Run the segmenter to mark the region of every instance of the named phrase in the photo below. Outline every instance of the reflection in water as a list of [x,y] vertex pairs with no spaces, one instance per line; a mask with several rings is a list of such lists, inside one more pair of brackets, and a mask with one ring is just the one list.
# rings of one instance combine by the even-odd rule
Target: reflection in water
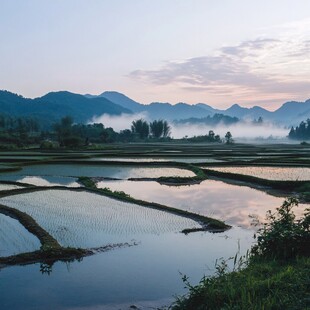
[[[177,232],[188,222],[180,224],[175,215],[151,213],[145,208],[129,204],[128,208],[113,200],[87,193],[45,190],[46,191],[7,197],[1,200],[34,216],[36,220],[62,243],[68,245],[82,246],[101,245],[115,241],[127,241],[135,237],[139,246],[119,249],[85,258],[80,262],[75,261],[69,264],[57,262],[52,266],[44,264],[14,267],[2,269],[0,273],[0,297],[2,309],[120,309],[122,305],[145,304],[157,306],[170,303],[173,295],[185,293],[179,272],[188,276],[191,284],[197,284],[203,275],[212,275],[215,271],[215,261],[222,257],[226,259],[236,254],[240,248],[240,255],[245,254],[253,242],[253,231],[239,227],[235,227],[223,233],[214,234],[203,232],[184,235]],[[126,192],[134,197],[148,201],[152,201],[222,219],[232,224],[249,227],[250,221],[247,215],[256,214],[263,219],[267,210],[280,206],[283,200],[250,188],[231,185],[218,181],[207,180],[198,185],[171,187],[152,182],[109,181],[99,182],[100,186]],[[118,167],[92,166],[59,165],[55,166],[40,166],[26,167],[23,172],[27,176],[41,176],[45,175],[76,176],[82,175],[132,178],[134,173],[143,171],[142,176],[153,176],[150,169],[146,172],[132,167]],[[57,183],[55,179],[44,177],[37,180]],[[14,174],[5,174],[1,178],[14,177]],[[162,176],[163,170],[156,168]],[[65,180],[61,177],[58,182]]]
[[127,162],[168,162],[173,162],[194,163],[201,163],[199,164],[208,163],[214,163],[223,162],[223,160],[205,157],[183,157],[179,156],[179,157],[130,157],[122,158],[124,157],[96,157],[88,159],[85,159],[86,163],[88,161],[108,161]]
[[136,198],[159,203],[223,220],[230,224],[245,227],[251,227],[251,221],[248,215],[257,215],[260,220],[264,220],[267,210],[274,210],[282,204],[283,198],[274,197],[263,192],[250,188],[227,184],[221,181],[207,180],[199,184],[187,186],[167,186],[151,181],[103,181],[98,183],[98,187],[108,187],[113,190],[120,190]]
[[139,238],[143,234],[156,234],[170,232],[179,232],[186,228],[199,228],[202,226],[191,219],[165,212],[113,199],[107,197],[86,192],[75,192],[67,190],[48,190],[5,197],[0,199],[0,202],[10,207],[15,208],[28,214],[63,246],[80,247],[84,248],[99,247],[107,244],[124,242]]
[[14,181],[23,183],[30,184],[37,186],[60,186],[75,187],[79,187],[82,185],[77,182],[75,178],[67,177],[44,176],[16,176],[16,178]]
[[0,296],[2,309],[20,309],[24,310],[33,309],[97,309],[116,308],[119,304],[139,305],[147,302],[156,306],[164,301],[167,305],[173,300],[173,295],[184,293],[184,285],[181,280],[180,272],[189,276],[191,284],[197,284],[204,274],[209,275],[214,273],[215,260],[221,257],[226,258],[234,256],[238,249],[238,241],[241,247],[241,254],[245,253],[252,243],[252,233],[240,228],[234,228],[224,233],[215,234],[201,232],[185,236],[179,233],[167,233],[156,235],[140,235],[140,246],[118,249],[84,258],[81,262],[73,262],[69,264],[57,262],[53,265],[52,273],[48,277],[40,273],[40,264],[18,267],[4,268],[0,273]]
[[233,173],[237,174],[248,175],[260,178],[271,180],[276,180],[285,181],[287,180],[292,181],[296,181],[296,180],[300,181],[304,180],[305,181],[310,180],[310,168],[306,168],[304,167],[300,168],[296,167],[212,167],[214,168],[208,167],[208,169],[217,171],[222,172]]
[[19,254],[25,252],[29,252],[37,250],[40,248],[40,243],[38,239],[32,234],[25,229],[17,220],[5,215],[0,213],[0,257],[1,257]]
[[41,263],[40,266],[40,270],[41,274],[45,274],[50,275],[52,272],[53,264],[45,263]]
[[[158,168],[144,167],[123,166],[113,165],[78,165],[68,164],[64,165],[58,164],[60,165],[47,165],[27,166],[23,167],[22,171],[18,172],[19,176],[42,176],[55,177],[59,176],[68,177],[68,176],[73,177],[85,176],[92,177],[104,177],[124,179],[133,178],[139,178],[150,177],[154,178],[164,176],[169,176],[192,177],[196,175],[193,172],[185,169],[173,168],[164,167],[164,168],[156,167]],[[2,173],[0,176],[0,180],[16,180],[16,172],[11,172],[7,173]]]
[[9,184],[0,184],[0,191],[3,191],[17,189],[21,188],[23,187],[15,185]]

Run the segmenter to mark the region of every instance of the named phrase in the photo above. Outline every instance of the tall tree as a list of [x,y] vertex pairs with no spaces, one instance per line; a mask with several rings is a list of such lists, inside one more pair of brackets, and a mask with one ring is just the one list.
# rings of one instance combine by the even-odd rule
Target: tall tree
[[162,137],[164,128],[164,121],[162,120],[154,120],[154,121],[150,123],[150,131],[152,135],[154,138],[158,138]]
[[64,140],[68,138],[72,133],[72,129],[73,121],[72,117],[68,116],[64,117],[63,117],[60,122],[54,124],[53,127],[57,135],[58,141],[60,145],[64,145]]
[[138,138],[144,139],[148,137],[149,135],[150,130],[149,125],[145,120],[141,119],[140,119],[132,122],[132,124],[131,128],[133,133],[137,134],[140,137]]
[[230,131],[228,131],[225,135],[226,143],[229,144],[233,143],[232,135]]
[[164,121],[163,124],[163,137],[167,138],[168,137],[170,136],[171,132],[171,128],[167,121]]

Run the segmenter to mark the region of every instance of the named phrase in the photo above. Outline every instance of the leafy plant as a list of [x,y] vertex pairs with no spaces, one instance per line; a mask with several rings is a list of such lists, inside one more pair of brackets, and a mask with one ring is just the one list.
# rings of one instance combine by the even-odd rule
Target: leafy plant
[[293,258],[297,256],[309,256],[310,246],[310,209],[306,209],[303,217],[296,220],[296,217],[292,209],[298,206],[298,200],[292,197],[285,200],[281,207],[277,208],[277,212],[273,213],[269,210],[267,214],[267,222],[263,224],[263,227],[258,230],[257,244],[252,249],[252,254],[265,257],[278,258],[280,259]]

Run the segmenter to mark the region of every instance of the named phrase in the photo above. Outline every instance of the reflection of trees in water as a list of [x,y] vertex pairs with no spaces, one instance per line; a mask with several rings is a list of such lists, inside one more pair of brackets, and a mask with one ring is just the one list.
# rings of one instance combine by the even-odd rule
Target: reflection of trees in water
[[40,271],[43,275],[44,274],[50,275],[52,272],[53,263],[49,264],[51,263],[41,263],[40,266]]

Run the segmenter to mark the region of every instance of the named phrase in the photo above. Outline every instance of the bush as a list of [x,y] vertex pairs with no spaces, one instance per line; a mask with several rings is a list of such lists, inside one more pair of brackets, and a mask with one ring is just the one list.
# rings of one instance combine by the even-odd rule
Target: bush
[[224,310],[251,309],[256,310],[265,309],[276,310],[289,309],[293,310],[302,309],[310,309],[309,277],[310,267],[309,251],[310,247],[309,231],[310,219],[310,210],[306,209],[303,218],[296,220],[292,209],[299,204],[296,198],[287,198],[274,215],[270,210],[267,214],[268,222],[258,231],[257,244],[252,249],[249,257],[241,258],[237,262],[237,254],[234,259],[234,269],[229,273],[227,262],[223,260],[216,265],[216,274],[211,277],[203,277],[199,284],[194,286],[189,283],[188,278],[184,275],[182,279],[189,291],[188,295],[178,297],[176,301],[169,309],[176,310],[205,310],[209,309],[216,310]]
[[40,148],[43,149],[53,149],[58,147],[58,144],[48,140],[44,140],[46,141],[42,141],[40,145]]
[[310,252],[310,209],[306,209],[304,215],[301,219],[296,220],[296,217],[292,210],[293,208],[298,206],[298,200],[295,198],[287,198],[279,209],[278,207],[275,214],[268,210],[267,217],[268,222],[264,224],[262,228],[258,230],[257,244],[252,249],[252,254],[261,257],[284,259],[289,258],[294,258],[298,256],[309,256]]

